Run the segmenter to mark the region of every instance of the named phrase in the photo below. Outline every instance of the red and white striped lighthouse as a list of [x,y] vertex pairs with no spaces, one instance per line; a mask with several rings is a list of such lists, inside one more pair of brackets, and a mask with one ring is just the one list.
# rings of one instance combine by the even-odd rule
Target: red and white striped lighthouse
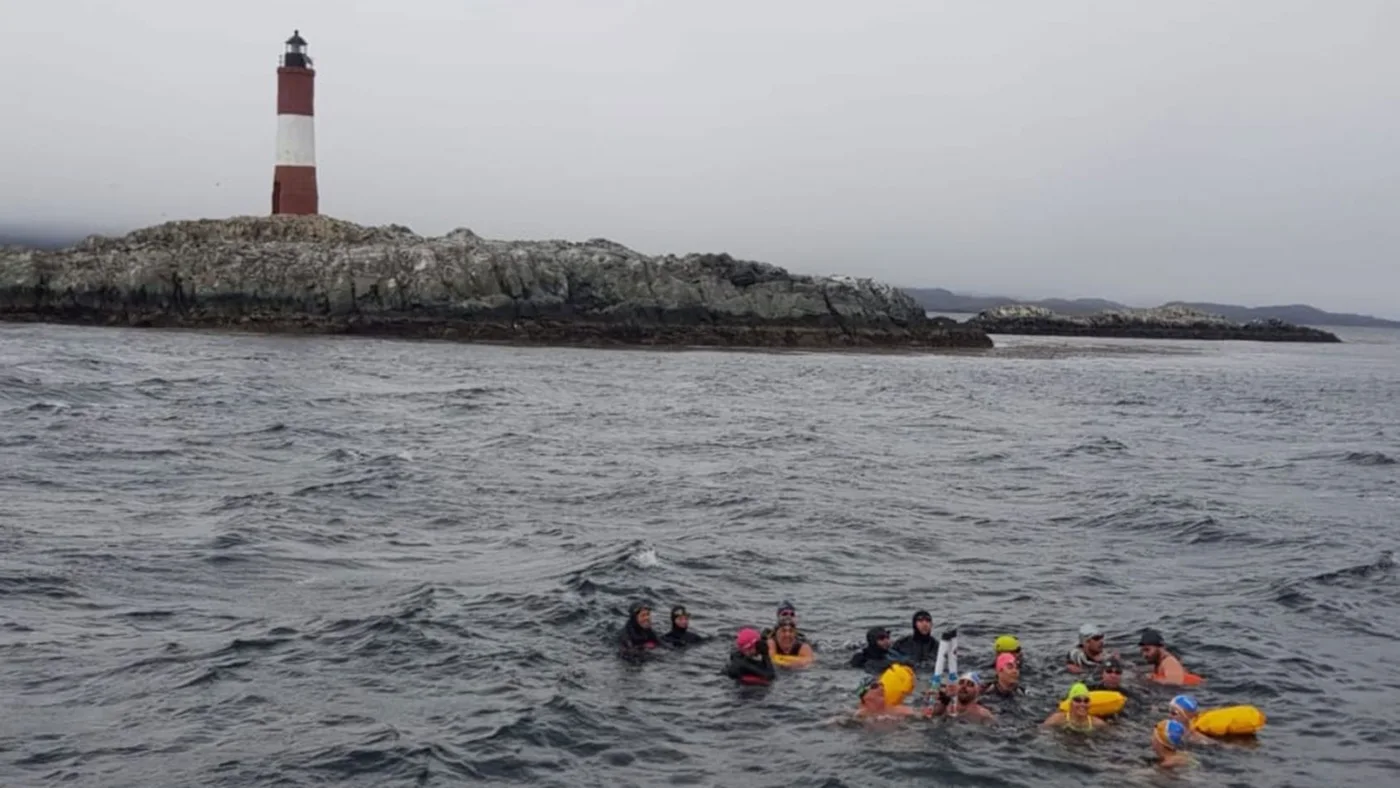
[[278,121],[272,204],[272,214],[318,214],[318,195],[315,162],[314,110],[314,72],[311,59],[306,53],[307,42],[295,30],[293,36],[285,41],[286,47],[278,69],[278,92],[277,99]]

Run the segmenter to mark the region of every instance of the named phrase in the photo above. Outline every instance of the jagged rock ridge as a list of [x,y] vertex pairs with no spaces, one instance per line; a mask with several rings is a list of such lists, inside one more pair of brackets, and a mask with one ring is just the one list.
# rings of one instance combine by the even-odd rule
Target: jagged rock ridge
[[423,237],[402,226],[367,227],[323,216],[276,216],[170,222],[117,237],[92,236],[64,250],[0,250],[0,320],[15,320],[369,334],[546,343],[899,348],[992,347],[981,328],[928,317],[920,305],[900,290],[864,278],[800,276],[772,265],[713,254],[649,257],[602,238],[584,242],[487,240],[461,228],[440,237]]
[[1278,320],[1257,320],[1244,323],[1181,305],[1169,305],[1148,309],[1115,309],[1089,315],[1069,315],[1057,313],[1041,306],[1015,304],[1001,306],[983,311],[968,321],[985,329],[989,334],[1070,335],[1102,337],[1149,338],[1323,342],[1341,342],[1335,334],[1315,328],[1294,325]]

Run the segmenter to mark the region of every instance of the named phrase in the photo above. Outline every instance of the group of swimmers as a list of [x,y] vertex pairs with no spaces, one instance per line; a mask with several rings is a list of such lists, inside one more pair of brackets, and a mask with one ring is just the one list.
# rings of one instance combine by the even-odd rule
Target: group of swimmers
[[[1019,640],[1009,633],[995,637],[991,676],[984,681],[979,670],[957,672],[957,631],[953,627],[935,635],[932,615],[921,609],[912,616],[912,632],[896,641],[886,627],[872,627],[866,634],[866,646],[851,655],[846,665],[869,673],[858,688],[856,718],[943,717],[989,722],[996,714],[981,702],[985,698],[1007,699],[1026,694],[1020,683],[1026,666]],[[1077,677],[1057,709],[1040,725],[1087,733],[1105,726],[1136,693],[1123,685],[1124,665],[1118,653],[1106,650],[1104,628],[1088,623],[1079,629],[1077,644],[1066,652],[1063,668]],[[798,627],[795,605],[785,599],[778,607],[775,625],[767,629],[740,628],[723,674],[745,685],[767,685],[777,678],[779,669],[802,669],[816,662],[816,647]],[[1160,766],[1171,768],[1191,764],[1186,745],[1212,742],[1192,727],[1201,707],[1193,696],[1180,693],[1169,702],[1169,716],[1152,727],[1152,746]],[[671,629],[659,636],[652,627],[649,603],[634,602],[619,642],[622,656],[631,657],[662,646],[683,647],[709,639],[690,630],[688,611],[681,605],[670,610]],[[1155,684],[1170,687],[1191,687],[1204,679],[1188,671],[1168,648],[1160,631],[1144,628],[1138,642],[1139,654],[1152,670],[1142,678]],[[936,671],[918,706],[902,702],[914,689],[914,669],[932,664]],[[1097,693],[1118,700],[1096,714],[1093,704]]]

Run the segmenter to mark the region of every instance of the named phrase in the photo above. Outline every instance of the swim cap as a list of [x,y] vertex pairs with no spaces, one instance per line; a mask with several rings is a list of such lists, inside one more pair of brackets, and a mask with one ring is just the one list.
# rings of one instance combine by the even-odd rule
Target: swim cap
[[671,609],[670,616],[672,621],[681,616],[688,616],[688,613],[685,607],[681,605],[676,605]]
[[996,638],[994,648],[997,653],[1012,652],[1019,650],[1020,646],[1018,639],[1011,635],[1001,635]]
[[878,687],[882,686],[880,678],[875,676],[867,676],[858,687],[857,692],[858,698],[863,699],[868,692]]
[[777,611],[777,616],[790,616],[795,617],[796,614],[795,607],[791,601],[787,600],[783,600],[779,605]]
[[1189,715],[1194,715],[1199,709],[1199,705],[1196,699],[1192,696],[1183,694],[1175,696],[1171,701],[1169,705]]
[[1103,628],[1095,624],[1085,624],[1079,628],[1079,635],[1081,642],[1096,636],[1100,636],[1104,634]]
[[1152,628],[1145,628],[1142,631],[1138,646],[1164,646],[1165,644],[1163,637],[1160,632]]
[[1186,733],[1186,728],[1177,720],[1161,720],[1154,729],[1154,736],[1160,741],[1173,749],[1178,749],[1182,746]]
[[761,638],[760,634],[756,629],[746,627],[739,631],[736,640],[738,647],[742,649],[752,647],[757,645]]
[[1065,700],[1072,700],[1077,697],[1084,696],[1089,696],[1090,692],[1086,685],[1082,682],[1075,682],[1069,689]]
[[970,681],[975,684],[980,685],[981,683],[979,674],[975,671],[968,671],[959,676],[959,681]]
[[1008,653],[1002,653],[997,656],[995,663],[995,670],[999,672],[1009,665],[1016,665],[1016,658],[1014,654]]

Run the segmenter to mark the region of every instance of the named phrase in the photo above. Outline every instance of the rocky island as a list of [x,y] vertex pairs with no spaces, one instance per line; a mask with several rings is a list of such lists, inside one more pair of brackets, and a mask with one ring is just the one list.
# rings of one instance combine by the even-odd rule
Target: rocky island
[[424,237],[398,225],[367,227],[325,216],[274,216],[168,222],[117,237],[91,236],[70,247],[48,251],[13,247],[0,249],[0,320],[129,326],[213,328],[285,333],[330,333],[539,344],[689,346],[751,348],[920,350],[993,347],[986,331],[976,325],[931,317],[905,292],[864,278],[799,276],[772,265],[712,253],[649,257],[602,238],[584,242],[487,240],[463,228],[439,237]]
[[991,334],[1079,336],[1106,338],[1142,338],[1316,342],[1342,342],[1335,334],[1315,328],[1295,325],[1276,320],[1259,320],[1241,323],[1219,316],[1178,305],[1170,305],[1149,309],[1108,310],[1090,315],[1064,315],[1042,307],[1024,305],[1007,305],[985,310],[967,321]]

